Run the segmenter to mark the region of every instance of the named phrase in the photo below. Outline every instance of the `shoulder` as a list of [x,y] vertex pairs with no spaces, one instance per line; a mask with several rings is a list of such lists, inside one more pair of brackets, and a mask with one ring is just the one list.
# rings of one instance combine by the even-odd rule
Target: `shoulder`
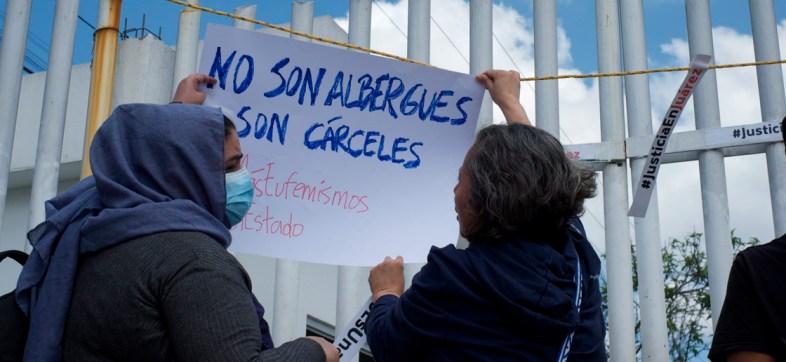
[[180,255],[187,257],[192,257],[212,259],[223,259],[227,256],[231,256],[218,242],[209,236],[201,232],[185,231],[169,231],[150,235],[131,240],[117,247],[125,248],[129,251],[141,250],[154,251],[169,257]]
[[779,256],[786,255],[786,235],[784,235],[767,243],[750,247],[742,251],[739,255],[743,255],[749,258],[760,258],[770,256]]
[[432,246],[427,257],[427,261],[426,265],[431,268],[438,267],[442,267],[459,263],[466,258],[466,250],[457,249],[454,245],[450,244],[446,246],[440,247]]
[[432,246],[427,257],[429,262],[433,261],[441,261],[462,258],[466,250],[457,249],[454,244],[450,244],[442,247]]
[[448,246],[440,247],[432,246],[432,247],[427,257],[427,262],[422,271],[426,271],[427,274],[435,272],[440,273],[456,273],[458,269],[464,269],[468,266],[471,253],[477,253],[479,248],[473,246],[467,249],[458,249],[452,244],[446,245]]
[[206,269],[227,272],[245,274],[242,267],[236,259],[214,239],[204,233],[189,231],[173,231],[169,232],[158,233],[130,240],[98,253],[95,257],[106,263],[136,264],[147,272],[153,275],[169,275],[178,274],[191,269]]
[[768,243],[750,247],[738,253],[734,261],[734,268],[750,268],[756,270],[776,268],[781,268],[786,270],[786,263],[782,263],[786,258],[786,234]]
[[440,289],[454,282],[462,279],[461,275],[468,274],[463,271],[467,269],[467,250],[457,249],[453,244],[442,247],[432,246],[427,257],[427,262],[421,269],[413,280],[413,290],[431,290]]

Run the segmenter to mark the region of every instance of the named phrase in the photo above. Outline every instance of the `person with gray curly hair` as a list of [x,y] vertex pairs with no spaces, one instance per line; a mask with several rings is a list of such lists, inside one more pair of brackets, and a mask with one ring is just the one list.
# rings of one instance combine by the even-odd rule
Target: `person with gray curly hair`
[[487,89],[507,120],[507,125],[490,125],[479,132],[460,169],[454,200],[460,232],[470,243],[468,249],[460,250],[451,245],[442,248],[432,247],[427,263],[413,279],[411,288],[404,292],[403,259],[388,257],[370,271],[369,280],[373,303],[366,325],[369,344],[376,361],[440,361],[451,360],[474,361],[605,361],[605,322],[602,316],[599,284],[600,260],[588,241],[578,216],[582,214],[584,200],[595,195],[596,185],[594,172],[569,159],[559,141],[548,133],[532,126],[520,101],[520,76],[514,71],[490,70],[476,77]]

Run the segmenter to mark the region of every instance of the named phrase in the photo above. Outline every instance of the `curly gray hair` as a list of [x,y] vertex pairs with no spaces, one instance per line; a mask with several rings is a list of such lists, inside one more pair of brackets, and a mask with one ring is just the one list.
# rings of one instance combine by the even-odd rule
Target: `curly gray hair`
[[547,238],[563,230],[567,225],[570,218],[582,214],[584,200],[595,196],[596,188],[595,173],[568,159],[560,142],[547,132],[528,125],[513,124],[489,126],[479,132],[467,163],[471,186],[468,204],[477,222],[467,231],[466,236],[470,242],[501,239],[507,237]]

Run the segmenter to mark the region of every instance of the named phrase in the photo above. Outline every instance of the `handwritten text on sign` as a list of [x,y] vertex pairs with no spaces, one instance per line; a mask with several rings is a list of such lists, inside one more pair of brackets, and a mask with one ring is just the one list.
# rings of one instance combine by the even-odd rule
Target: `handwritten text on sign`
[[208,90],[207,105],[219,105],[234,111],[238,133],[244,153],[243,165],[251,172],[255,191],[254,204],[244,220],[233,229],[233,249],[254,254],[323,263],[347,265],[374,265],[387,255],[403,255],[408,262],[424,261],[430,245],[444,245],[455,240],[458,230],[454,209],[452,189],[464,155],[472,142],[483,90],[472,76],[228,27],[209,25],[199,70],[218,79],[218,83]]

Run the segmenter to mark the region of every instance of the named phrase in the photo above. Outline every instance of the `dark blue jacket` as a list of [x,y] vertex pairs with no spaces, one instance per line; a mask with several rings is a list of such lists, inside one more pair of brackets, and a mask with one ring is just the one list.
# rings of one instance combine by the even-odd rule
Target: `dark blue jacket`
[[[379,298],[372,308],[366,324],[369,343],[376,361],[556,361],[567,336],[575,331],[567,360],[584,361],[606,361],[605,327],[602,315],[599,284],[600,260],[586,238],[583,227],[578,219],[573,219],[563,240],[550,241],[508,240],[497,242],[476,242],[464,251],[451,246],[431,249],[427,263],[414,278],[412,285],[400,298],[390,295]],[[582,289],[580,314],[576,308],[576,259],[581,259]]]

